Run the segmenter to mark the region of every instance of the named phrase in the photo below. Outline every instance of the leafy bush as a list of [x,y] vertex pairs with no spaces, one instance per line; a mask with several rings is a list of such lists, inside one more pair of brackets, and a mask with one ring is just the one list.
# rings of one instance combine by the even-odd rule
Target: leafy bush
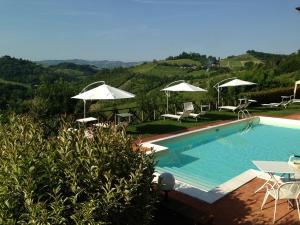
[[156,194],[151,191],[152,176],[154,171],[154,160],[152,156],[147,156],[143,153],[132,150],[132,140],[122,132],[96,130],[93,140],[86,138],[83,130],[75,131],[68,131],[66,124],[62,126],[58,136],[46,138],[40,124],[27,117],[11,116],[6,123],[1,122],[0,129],[0,224],[129,224],[149,224]]

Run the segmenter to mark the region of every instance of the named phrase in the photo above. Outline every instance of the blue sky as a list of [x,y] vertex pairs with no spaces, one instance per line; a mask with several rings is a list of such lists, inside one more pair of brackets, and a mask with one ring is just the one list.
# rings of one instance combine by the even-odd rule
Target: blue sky
[[176,55],[183,51],[191,52],[223,57],[230,55],[240,54],[250,49],[261,51],[277,53],[290,53],[300,49],[300,13],[295,10],[295,6],[300,6],[300,0],[25,0],[0,0],[0,55],[7,55],[34,60],[51,59],[70,59],[77,58],[95,60],[107,59],[112,60],[135,61],[161,59],[171,55]]

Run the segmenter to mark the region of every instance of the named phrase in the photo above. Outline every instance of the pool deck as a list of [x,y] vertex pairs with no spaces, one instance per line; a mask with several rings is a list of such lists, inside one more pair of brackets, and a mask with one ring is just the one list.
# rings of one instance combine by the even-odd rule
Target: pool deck
[[[180,192],[174,191],[169,194],[169,198],[185,206],[189,207],[191,211],[202,213],[194,213],[193,216],[197,221],[197,217],[203,217],[203,214],[208,216],[213,214],[214,220],[213,224],[219,225],[252,224],[264,225],[268,224],[272,224],[274,205],[274,201],[270,198],[266,204],[265,209],[261,211],[260,208],[264,195],[264,190],[258,193],[254,194],[254,191],[263,184],[264,180],[257,178],[255,178],[212,204],[206,203],[200,200],[184,194]],[[276,219],[276,224],[287,225],[300,224],[296,209],[288,209],[286,201],[279,201],[277,208]],[[145,138],[143,141],[150,141],[174,135],[174,133],[169,134],[157,135]],[[189,131],[210,126],[222,124],[230,121],[221,121],[219,122],[206,124],[205,126],[200,126],[189,129]],[[295,114],[280,118],[295,119],[300,120],[300,114]]]
[[[260,208],[264,195],[264,190],[255,194],[253,191],[263,184],[264,180],[256,178],[212,204],[206,203],[194,198],[176,191],[169,193],[169,198],[179,203],[184,206],[189,207],[189,209],[195,220],[199,220],[201,217],[213,215],[214,219],[212,224],[219,225],[239,225],[243,224],[247,225],[254,224],[263,225],[272,224],[274,208],[274,201],[270,198],[261,212]],[[288,209],[286,201],[279,201],[277,207],[276,220],[276,224],[287,225],[300,224],[296,209]],[[186,212],[183,209],[182,212]],[[192,213],[193,212],[199,212],[197,213]]]

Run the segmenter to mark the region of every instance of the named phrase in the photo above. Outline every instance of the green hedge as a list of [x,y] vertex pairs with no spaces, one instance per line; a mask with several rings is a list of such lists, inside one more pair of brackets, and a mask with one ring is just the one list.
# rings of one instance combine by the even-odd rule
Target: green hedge
[[248,98],[257,100],[257,104],[268,103],[276,102],[280,102],[281,100],[281,96],[289,96],[293,94],[293,88],[274,88],[276,89],[265,90],[261,91],[253,92],[242,93],[241,96],[247,96]]
[[45,136],[40,124],[27,117],[11,116],[8,122],[0,124],[0,224],[134,224],[148,224],[150,220],[157,194],[151,191],[151,184],[154,171],[154,160],[152,156],[147,156],[142,153],[132,151],[132,139],[121,132],[97,130],[93,139],[86,138],[83,130],[75,131],[68,131],[67,125],[63,125],[59,132],[59,135],[51,138]]

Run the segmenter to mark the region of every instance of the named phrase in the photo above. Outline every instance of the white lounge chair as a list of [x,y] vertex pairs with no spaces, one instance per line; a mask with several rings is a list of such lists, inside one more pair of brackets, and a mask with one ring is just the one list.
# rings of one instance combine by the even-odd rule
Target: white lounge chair
[[240,105],[236,106],[223,106],[219,107],[220,112],[222,110],[227,110],[235,112],[235,111],[239,109]]
[[[218,107],[219,109],[219,111],[224,110],[226,110],[231,111],[235,113],[237,111],[241,109],[239,108],[241,108],[243,104],[242,105],[242,101],[240,101],[239,105],[235,106],[222,106]],[[246,104],[246,101],[245,102]]]
[[263,107],[276,108],[282,105],[282,102],[278,103],[269,103],[261,104]]
[[184,112],[176,112],[178,113],[176,114],[181,115],[185,112],[188,111],[190,111],[189,115],[187,116],[193,118],[197,120],[200,116],[204,115],[208,112],[207,111],[202,109],[208,107],[208,105],[202,106],[201,104],[201,112],[199,113],[192,113],[193,110],[194,112],[194,107],[192,102],[187,102],[183,104],[184,106]]
[[[205,115],[206,113],[206,111],[202,111],[204,112],[196,113],[190,113],[189,112],[188,117],[194,118],[197,122],[197,120],[201,115]],[[181,115],[185,112],[179,112],[176,114]]]
[[273,108],[277,108],[281,106],[284,106],[282,107],[287,108],[287,106],[291,103],[293,103],[294,99],[292,99],[292,97],[293,95],[289,96],[281,96],[282,100],[281,102],[277,103],[273,103],[261,104],[262,106],[267,107]]
[[273,223],[275,222],[276,214],[276,209],[278,200],[288,200],[288,204],[290,204],[290,200],[294,200],[296,202],[299,220],[300,220],[299,201],[298,196],[299,198],[300,190],[300,183],[298,182],[287,182],[282,184],[278,187],[274,187],[274,186],[268,184],[264,199],[263,200],[261,208],[262,210],[269,196],[270,196],[275,199],[274,208]]
[[222,110],[226,110],[233,111],[235,113],[237,111],[242,110],[246,110],[249,105],[253,102],[257,102],[254,100],[248,100],[244,99],[245,102],[242,104],[241,102],[243,101],[240,101],[239,105],[235,106],[220,106],[219,108],[220,112]]
[[180,115],[172,114],[162,114],[161,116],[165,118],[176,119],[179,121],[180,121],[184,118],[189,116],[191,113],[190,111],[186,111],[184,112]]

